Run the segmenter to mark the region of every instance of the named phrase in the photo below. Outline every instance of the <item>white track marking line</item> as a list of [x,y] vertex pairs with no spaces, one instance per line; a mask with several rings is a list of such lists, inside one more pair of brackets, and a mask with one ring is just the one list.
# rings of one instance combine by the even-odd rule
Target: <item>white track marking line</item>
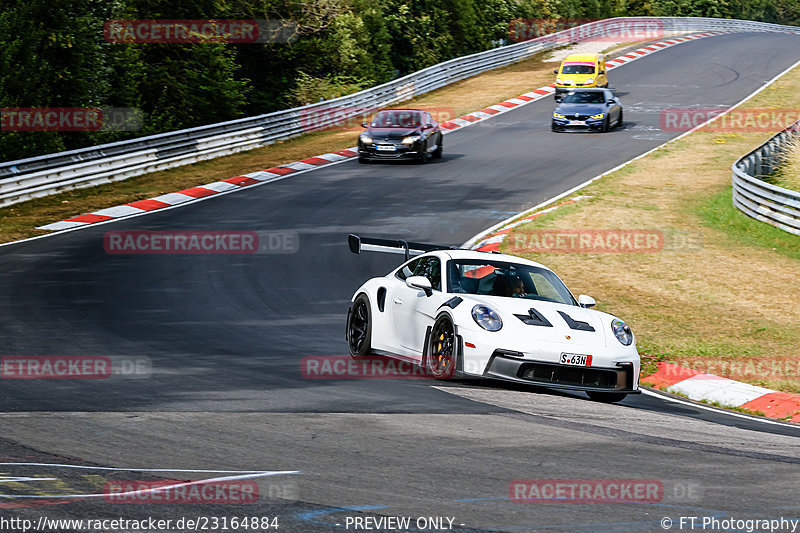
[[[223,476],[201,480],[166,485],[122,493],[114,493],[114,497],[142,494],[187,486],[208,484],[216,482],[231,481],[281,475],[293,475],[302,473],[296,470],[290,471],[238,471],[216,470],[180,469],[159,469],[137,468],[106,467],[45,463],[26,463],[2,462],[0,465],[27,466],[40,466],[66,468],[115,471],[152,472],[201,473],[216,473],[237,474],[229,476]],[[38,499],[77,498],[90,498],[107,497],[109,494],[30,495],[0,494],[0,498],[18,499],[16,498]],[[34,478],[43,480],[46,478]]]
[[649,389],[641,388],[642,394],[659,398],[666,401],[727,415],[730,416],[784,427],[799,428],[794,424],[757,416],[739,413],[722,408],[708,406],[685,400],[676,398],[655,392]]

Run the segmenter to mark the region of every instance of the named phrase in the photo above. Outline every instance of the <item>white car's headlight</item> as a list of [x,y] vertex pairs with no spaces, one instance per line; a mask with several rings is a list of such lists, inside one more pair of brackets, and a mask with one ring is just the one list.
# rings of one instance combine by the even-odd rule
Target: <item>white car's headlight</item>
[[565,118],[565,115],[554,112],[553,115],[553,117],[558,118]]
[[585,79],[585,85],[592,84],[594,82],[594,78],[592,77]]
[[600,119],[604,118],[605,114],[604,113],[600,113],[600,114],[591,115],[590,118],[595,119]]
[[561,78],[557,78],[556,81],[557,84],[563,84],[563,80]]
[[411,135],[404,137],[402,141],[402,144],[412,144],[418,141],[421,137],[418,135]]
[[365,133],[362,133],[360,136],[360,141],[366,144],[371,144],[372,142],[372,138]]
[[620,343],[626,346],[630,346],[633,341],[633,335],[631,330],[629,326],[623,321],[615,317],[611,324],[611,328],[614,334]]
[[484,305],[475,305],[472,310],[472,316],[476,323],[484,329],[488,331],[499,331],[502,327],[502,321],[498,313],[492,309]]

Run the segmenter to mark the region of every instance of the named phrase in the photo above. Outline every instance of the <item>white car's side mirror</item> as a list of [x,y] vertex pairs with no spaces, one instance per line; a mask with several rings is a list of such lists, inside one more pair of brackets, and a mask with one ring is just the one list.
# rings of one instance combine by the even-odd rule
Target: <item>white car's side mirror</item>
[[417,289],[425,291],[426,295],[429,296],[432,294],[432,286],[430,281],[426,277],[422,276],[411,276],[406,278],[405,282],[407,286],[413,289]]
[[586,295],[579,295],[578,300],[579,305],[584,308],[588,308],[595,307],[596,303],[595,299],[590,296]]

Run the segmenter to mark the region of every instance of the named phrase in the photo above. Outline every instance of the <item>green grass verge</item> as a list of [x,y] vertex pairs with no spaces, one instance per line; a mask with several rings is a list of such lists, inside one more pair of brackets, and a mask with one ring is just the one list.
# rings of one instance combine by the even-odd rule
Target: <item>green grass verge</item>
[[705,225],[718,230],[726,235],[729,246],[739,246],[744,245],[771,249],[787,257],[800,260],[800,237],[750,217],[735,208],[732,203],[732,187],[729,186],[723,191],[705,200],[697,211]]

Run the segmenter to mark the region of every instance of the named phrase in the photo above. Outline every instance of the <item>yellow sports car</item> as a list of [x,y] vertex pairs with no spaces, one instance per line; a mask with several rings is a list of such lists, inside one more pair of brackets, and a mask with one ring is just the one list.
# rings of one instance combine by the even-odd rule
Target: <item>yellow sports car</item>
[[573,89],[585,87],[608,87],[608,79],[606,73],[605,56],[597,54],[571,54],[564,59],[559,69],[553,70],[557,76],[555,85],[556,91],[556,99],[560,99],[563,94]]

